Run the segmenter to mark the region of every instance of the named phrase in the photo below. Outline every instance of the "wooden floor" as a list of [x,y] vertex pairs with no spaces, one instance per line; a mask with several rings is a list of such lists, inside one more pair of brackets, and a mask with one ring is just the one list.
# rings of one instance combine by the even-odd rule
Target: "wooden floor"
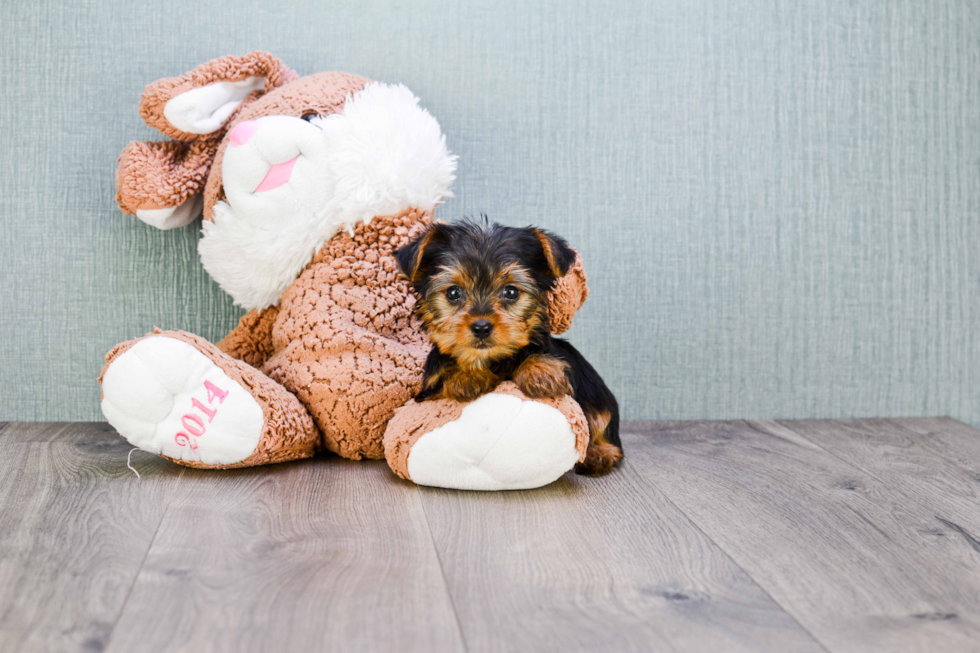
[[105,424],[11,424],[0,427],[0,651],[555,651],[965,651],[980,651],[980,432],[948,418],[898,420],[627,423],[624,467],[599,480],[568,475],[547,488],[524,492],[471,493],[417,487],[395,477],[382,462],[354,462],[330,458],[231,472],[187,470],[140,451],[132,455],[140,480],[125,467],[129,446]]

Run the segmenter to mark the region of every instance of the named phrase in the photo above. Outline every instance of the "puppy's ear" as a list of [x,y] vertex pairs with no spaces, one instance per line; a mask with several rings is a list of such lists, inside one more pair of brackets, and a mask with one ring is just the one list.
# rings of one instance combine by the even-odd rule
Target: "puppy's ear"
[[563,238],[541,229],[534,229],[534,234],[542,247],[549,274],[555,279],[563,277],[575,262],[576,256],[575,251],[571,249]]
[[436,245],[445,243],[446,227],[444,223],[437,222],[432,224],[415,240],[396,251],[395,257],[399,267],[410,283],[414,284],[420,280],[424,274],[426,267],[423,263],[428,253],[435,249]]

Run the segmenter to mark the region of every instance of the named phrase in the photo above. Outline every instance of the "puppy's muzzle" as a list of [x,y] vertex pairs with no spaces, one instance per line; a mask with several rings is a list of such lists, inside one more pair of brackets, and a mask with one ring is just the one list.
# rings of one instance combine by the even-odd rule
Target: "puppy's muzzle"
[[480,319],[473,323],[470,328],[474,336],[482,340],[487,339],[491,334],[493,330],[493,325],[488,320]]

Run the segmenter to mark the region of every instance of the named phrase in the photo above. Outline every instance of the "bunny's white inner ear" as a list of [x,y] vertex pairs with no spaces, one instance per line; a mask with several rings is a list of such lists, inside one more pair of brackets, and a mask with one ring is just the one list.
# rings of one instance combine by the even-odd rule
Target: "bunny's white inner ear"
[[208,134],[218,130],[245,98],[253,92],[264,88],[266,79],[264,76],[254,76],[240,81],[228,81],[216,82],[175,96],[166,103],[163,113],[167,121],[174,127],[186,133],[195,134]]

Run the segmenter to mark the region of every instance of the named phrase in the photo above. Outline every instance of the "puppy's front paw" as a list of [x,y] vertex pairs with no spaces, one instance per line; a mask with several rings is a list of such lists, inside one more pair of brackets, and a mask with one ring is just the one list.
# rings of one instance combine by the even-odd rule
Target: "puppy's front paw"
[[483,369],[458,370],[445,378],[443,384],[442,395],[455,400],[463,402],[471,401],[493,389],[499,381],[499,377],[489,370]]
[[527,358],[519,367],[515,373],[513,379],[523,393],[530,398],[556,398],[568,394],[572,394],[572,389],[566,375],[568,364],[552,356],[542,355],[534,355]]

